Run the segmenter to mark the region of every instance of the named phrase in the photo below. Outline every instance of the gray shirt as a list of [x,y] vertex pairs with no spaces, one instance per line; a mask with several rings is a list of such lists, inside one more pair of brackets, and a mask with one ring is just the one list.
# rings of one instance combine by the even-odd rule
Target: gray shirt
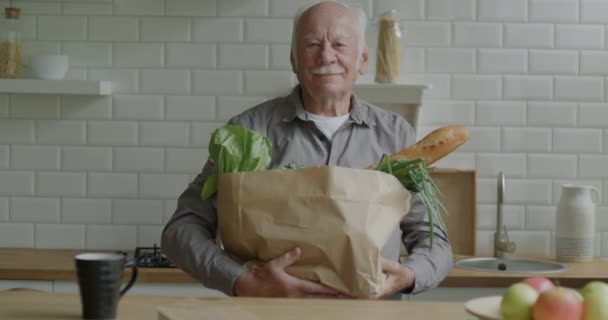
[[[264,134],[272,143],[272,157],[270,169],[294,163],[305,166],[327,165],[358,168],[364,168],[380,159],[383,154],[391,154],[415,143],[415,132],[408,122],[398,114],[381,109],[352,96],[350,116],[334,135],[333,141],[329,141],[313,122],[307,119],[301,100],[299,86],[296,86],[290,95],[274,99],[258,105],[231,119],[228,123],[237,124]],[[208,160],[202,171],[179,197],[176,211],[163,230],[161,246],[169,258],[180,268],[209,288],[216,289],[233,296],[233,285],[238,275],[246,269],[242,264],[222,250],[216,243],[217,231],[217,214],[213,200],[204,201],[200,200],[200,191],[208,176],[215,174],[212,165]],[[433,246],[430,250],[429,227],[425,206],[414,195],[411,210],[392,234],[381,253],[383,257],[399,261],[400,240],[409,253],[403,264],[415,273],[415,284],[408,292],[417,293],[434,287],[448,274],[453,264],[451,247],[444,231],[435,224]]]

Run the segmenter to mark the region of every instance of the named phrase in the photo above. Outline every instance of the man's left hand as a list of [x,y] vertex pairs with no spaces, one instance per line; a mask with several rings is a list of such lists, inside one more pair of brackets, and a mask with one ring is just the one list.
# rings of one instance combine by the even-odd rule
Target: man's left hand
[[397,262],[384,258],[382,258],[381,262],[382,266],[382,270],[386,277],[382,290],[373,298],[376,299],[381,299],[394,293],[404,288],[407,288],[413,285],[414,279],[414,274],[412,270],[406,267],[402,266]]

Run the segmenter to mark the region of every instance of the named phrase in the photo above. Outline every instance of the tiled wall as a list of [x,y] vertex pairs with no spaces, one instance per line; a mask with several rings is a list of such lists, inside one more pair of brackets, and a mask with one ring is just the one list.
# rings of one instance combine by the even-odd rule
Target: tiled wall
[[[163,224],[174,211],[176,197],[204,163],[209,132],[236,113],[286,90],[295,83],[288,59],[292,15],[300,6],[317,1],[276,0],[16,0],[24,12],[20,22],[26,57],[42,52],[61,52],[71,56],[69,78],[113,80],[116,94],[109,96],[0,95],[0,246],[109,249],[128,249],[157,242]],[[608,256],[608,195],[608,104],[604,102],[608,75],[607,29],[608,1],[586,0],[356,0],[371,17],[393,7],[400,11],[405,30],[402,73],[403,82],[431,84],[434,88],[426,93],[419,136],[444,124],[463,124],[470,128],[473,137],[459,152],[440,162],[447,167],[475,167],[478,171],[478,252],[491,253],[491,232],[494,226],[496,174],[501,170],[507,175],[506,222],[512,239],[518,243],[520,253],[551,254],[554,213],[561,183],[574,181],[596,185],[601,191],[597,228],[597,254]],[[372,24],[368,35],[373,48],[376,29]]]

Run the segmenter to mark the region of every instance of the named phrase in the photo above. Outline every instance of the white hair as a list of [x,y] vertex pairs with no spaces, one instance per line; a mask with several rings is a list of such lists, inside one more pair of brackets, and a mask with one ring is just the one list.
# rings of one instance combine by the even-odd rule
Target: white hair
[[[334,2],[339,4],[350,10],[355,16],[357,20],[357,31],[358,53],[360,55],[365,47],[366,43],[365,36],[367,24],[367,18],[366,14],[363,9],[357,6],[350,6],[345,3],[338,1],[325,1],[328,2]],[[318,3],[298,9],[300,10],[294,15],[291,41],[291,51],[296,59],[296,51],[297,43],[296,39],[297,29],[298,24],[301,17],[307,10]]]

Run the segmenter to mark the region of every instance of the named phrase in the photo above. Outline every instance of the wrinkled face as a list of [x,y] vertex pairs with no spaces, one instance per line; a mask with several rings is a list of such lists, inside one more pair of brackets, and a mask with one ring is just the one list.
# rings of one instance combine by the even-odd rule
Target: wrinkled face
[[291,56],[292,66],[303,89],[311,95],[324,97],[339,96],[352,93],[354,83],[359,74],[363,74],[367,65],[367,48],[359,50],[360,46],[358,36],[356,18],[350,10],[340,5],[330,5],[311,9],[302,16],[296,28],[296,38],[295,48],[296,54]]

